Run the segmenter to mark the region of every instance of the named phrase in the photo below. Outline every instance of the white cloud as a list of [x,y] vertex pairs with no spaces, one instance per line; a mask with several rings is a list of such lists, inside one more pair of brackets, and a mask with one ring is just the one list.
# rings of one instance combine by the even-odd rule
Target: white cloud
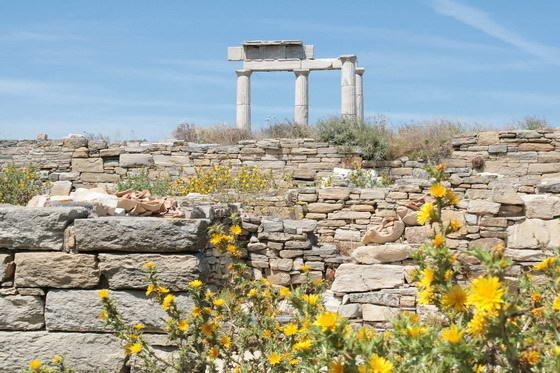
[[484,33],[513,46],[529,54],[537,57],[551,64],[560,65],[560,48],[553,47],[534,41],[529,40],[513,31],[507,29],[492,19],[487,13],[476,8],[465,5],[452,0],[433,0],[432,4],[435,11],[443,15],[451,17]]

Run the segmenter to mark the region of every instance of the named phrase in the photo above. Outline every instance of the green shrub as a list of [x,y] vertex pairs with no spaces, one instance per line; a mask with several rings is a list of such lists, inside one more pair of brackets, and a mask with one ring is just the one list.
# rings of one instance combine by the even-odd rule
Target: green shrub
[[374,121],[376,122],[366,122],[343,118],[335,117],[317,121],[317,128],[320,140],[334,144],[349,147],[358,145],[361,149],[363,158],[367,160],[382,160],[387,158],[388,154],[387,136],[388,132],[385,126],[384,122]]
[[285,122],[273,123],[262,129],[261,133],[263,138],[317,138],[317,132],[314,128],[310,126],[302,125],[292,122],[287,121]]
[[143,169],[139,174],[130,176],[117,184],[117,191],[134,190],[148,190],[154,195],[165,196],[170,194],[171,190],[171,182],[167,179],[158,179],[150,178],[147,170]]
[[33,196],[46,193],[50,183],[45,183],[40,180],[37,170],[31,166],[21,169],[17,169],[13,163],[8,163],[0,173],[0,203],[6,203],[16,205],[26,205]]

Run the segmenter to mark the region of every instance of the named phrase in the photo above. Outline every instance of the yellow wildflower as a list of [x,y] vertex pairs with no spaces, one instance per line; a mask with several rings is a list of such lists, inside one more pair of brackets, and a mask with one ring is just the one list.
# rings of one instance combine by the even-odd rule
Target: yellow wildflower
[[230,233],[233,235],[240,235],[242,231],[241,227],[238,225],[234,225],[230,227]]
[[433,300],[434,294],[431,288],[427,289],[417,293],[419,303],[425,305],[432,304]]
[[441,335],[442,339],[452,344],[455,344],[459,343],[464,332],[459,330],[459,329],[456,324],[442,330]]
[[335,329],[337,325],[338,321],[338,314],[333,312],[324,312],[317,316],[317,318],[315,324],[321,327],[322,327],[323,332],[324,331],[330,330],[331,331]]
[[257,294],[257,289],[254,288],[250,290],[247,294],[247,296],[251,297],[255,297]]
[[162,305],[162,309],[166,311],[170,309],[171,306],[174,301],[175,297],[173,295],[169,294],[163,300]]
[[433,240],[432,239],[432,244],[436,247],[441,247],[445,244],[445,240],[444,236],[440,234],[436,234]]
[[292,346],[292,349],[294,352],[307,350],[307,349],[311,348],[312,344],[313,344],[311,340],[310,339],[306,339],[299,342],[297,343]]
[[531,298],[534,303],[539,303],[542,299],[542,295],[540,293],[536,292],[532,292],[531,294]]
[[205,336],[209,337],[214,333],[214,329],[219,325],[217,323],[212,321],[207,321],[209,322],[203,323],[200,327],[202,332]]
[[462,228],[463,223],[457,220],[452,220],[449,224],[451,228],[452,231],[457,231]]
[[211,348],[210,348],[208,352],[208,355],[211,360],[215,360],[217,359],[219,355],[219,351],[217,347],[215,346]]
[[430,201],[429,203],[425,203],[418,212],[417,215],[417,222],[422,225],[423,225],[430,222],[432,216],[433,210],[433,205]]
[[274,333],[270,330],[267,329],[263,331],[263,337],[268,338],[270,338],[273,334]]
[[368,340],[374,337],[375,333],[374,330],[368,327],[361,327],[356,334],[356,338],[361,341],[364,340]]
[[534,268],[535,270],[542,271],[551,268],[556,264],[557,258],[558,257],[550,257],[543,260],[543,261],[538,264],[534,265],[533,269]]
[[200,288],[203,284],[202,281],[198,280],[194,280],[190,282],[189,281],[189,286],[196,289],[196,288]]
[[143,347],[141,343],[129,343],[125,345],[125,352],[127,355],[130,354],[136,354],[140,352],[141,352]]
[[557,296],[553,302],[553,309],[556,311],[560,311],[560,295],[558,296]]
[[224,306],[222,305],[226,302],[222,299],[215,299],[214,301],[213,299],[213,304],[218,307]]
[[155,290],[155,286],[153,284],[149,284],[147,287],[147,289],[145,294],[148,296],[152,294]]
[[148,268],[146,269],[151,269],[156,265],[152,262],[146,262],[148,263],[144,263],[144,267]]
[[327,373],[344,373],[344,367],[341,361],[337,360],[330,363],[329,364]]
[[463,288],[459,285],[455,285],[442,297],[442,305],[447,309],[452,309],[458,312],[461,312],[465,310],[466,306],[467,295]]
[[142,324],[137,324],[133,325],[133,328],[137,330],[141,330],[145,328],[146,327]]
[[393,370],[393,364],[389,361],[375,354],[373,354],[368,363],[372,373],[391,373]]
[[99,290],[98,293],[99,298],[103,299],[107,299],[109,297],[110,293],[110,291],[106,289],[101,289],[103,290]]
[[427,332],[427,328],[425,327],[409,327],[404,330],[404,333],[411,337],[415,338],[426,334]]
[[308,265],[304,265],[299,268],[302,271],[306,272],[312,269],[311,268],[309,265]]
[[220,341],[221,345],[225,347],[227,349],[231,347],[232,343],[232,338],[228,336],[222,336],[220,339]]
[[62,356],[58,355],[55,355],[51,360],[52,362],[56,364],[61,363],[63,359]]
[[279,290],[279,293],[280,297],[284,298],[290,295],[291,293],[290,289],[284,287]]
[[211,244],[215,245],[219,244],[222,240],[223,239],[223,235],[221,234],[215,234],[211,236],[210,241]]
[[168,288],[162,287],[161,286],[157,288],[157,290],[160,294],[164,294],[169,293],[170,290]]
[[283,331],[286,336],[290,336],[296,334],[298,331],[298,327],[296,324],[292,323],[288,323],[288,324],[284,326]]
[[526,364],[531,365],[536,365],[540,362],[541,358],[540,353],[537,351],[525,351],[521,353],[521,358]]
[[486,332],[487,326],[488,326],[486,318],[484,314],[480,312],[476,312],[473,317],[469,322],[467,325],[467,332],[472,335],[479,336],[483,336]]
[[268,361],[270,365],[276,365],[280,363],[283,357],[283,355],[278,353],[272,353],[268,355]]
[[544,311],[544,307],[539,307],[531,310],[531,313],[536,317],[541,317]]
[[193,316],[198,317],[201,315],[202,311],[200,307],[196,306],[194,306],[193,308],[192,306],[191,312]]
[[498,309],[498,308],[503,302],[504,290],[500,281],[497,277],[480,277],[472,281],[467,298],[467,304],[471,305],[477,308],[478,311],[491,313]]
[[101,311],[98,316],[98,319],[104,321],[108,319],[108,313],[105,311]]
[[32,360],[29,364],[30,369],[34,370],[35,371],[39,371],[41,369],[42,363],[40,360]]
[[186,331],[187,330],[189,326],[188,322],[184,319],[181,319],[178,321],[177,328],[182,331]]
[[315,305],[319,303],[320,298],[318,294],[306,294],[301,297],[303,301],[309,304],[310,305]]
[[437,198],[442,198],[447,195],[447,190],[442,184],[438,183],[431,186],[430,189],[432,196],[436,197]]
[[419,282],[419,287],[423,289],[427,289],[430,288],[433,282],[434,276],[434,272],[431,268],[426,268],[422,270],[421,274],[422,276]]

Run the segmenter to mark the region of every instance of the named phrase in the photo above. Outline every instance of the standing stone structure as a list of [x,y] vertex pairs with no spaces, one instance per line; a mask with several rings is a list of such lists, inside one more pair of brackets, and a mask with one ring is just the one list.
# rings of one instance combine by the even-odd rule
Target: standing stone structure
[[251,131],[250,79],[252,72],[288,71],[295,72],[295,95],[294,118],[295,123],[301,125],[308,125],[309,111],[309,101],[308,88],[310,70],[341,70],[341,115],[348,118],[359,120],[363,120],[363,76],[365,69],[357,66],[357,57],[353,55],[344,55],[337,58],[314,59],[314,47],[310,45],[304,45],[302,41],[294,40],[281,40],[277,41],[244,41],[241,46],[228,48],[228,61],[243,61],[243,69],[236,70],[237,76],[236,122],[237,128]]

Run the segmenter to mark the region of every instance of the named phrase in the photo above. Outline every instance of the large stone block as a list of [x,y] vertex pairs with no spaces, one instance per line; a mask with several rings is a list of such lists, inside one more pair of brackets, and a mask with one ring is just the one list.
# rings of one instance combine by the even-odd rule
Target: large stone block
[[13,254],[0,254],[0,283],[10,280],[13,276],[14,271],[15,267],[13,261],[14,257]]
[[329,213],[328,218],[331,219],[343,219],[347,220],[360,219],[368,219],[372,216],[370,212],[365,212],[346,210],[340,210],[342,211],[338,211],[331,213]]
[[18,373],[29,365],[30,360],[37,359],[45,362],[50,360],[54,355],[63,355],[67,366],[74,368],[78,372],[99,372],[105,369],[108,373],[121,372],[125,363],[125,357],[121,342],[110,334],[56,333],[49,333],[44,331],[26,332],[14,332],[0,331],[0,371],[4,373]]
[[33,330],[40,329],[44,326],[43,306],[44,308],[42,298],[38,296],[9,295],[7,296],[0,296],[0,329],[5,330]]
[[89,213],[88,209],[81,207],[29,207],[9,206],[7,207],[0,207],[0,248],[24,250],[62,250],[64,242],[64,229],[76,219],[81,218],[86,218]]
[[385,288],[393,288],[404,284],[404,271],[402,266],[392,265],[378,265],[380,264],[366,265],[344,263],[339,266],[335,274],[335,279],[332,285],[331,290],[342,293],[351,292],[363,292]]
[[98,254],[100,274],[108,281],[109,288],[114,289],[145,289],[149,283],[146,279],[144,268],[144,263],[150,262],[154,263],[158,273],[158,279],[162,286],[177,291],[185,288],[189,282],[200,277],[201,273],[206,272],[205,267],[198,257],[186,254],[180,255],[136,254]]
[[362,317],[364,321],[377,322],[385,322],[390,321],[395,318],[398,313],[398,309],[394,308],[376,305],[368,304],[362,304]]
[[484,200],[470,200],[467,211],[470,213],[479,215],[490,214],[497,214],[501,204],[493,202]]
[[508,236],[508,248],[513,249],[552,249],[560,247],[560,220],[554,220],[528,219],[521,223],[511,226],[507,228]]
[[208,225],[207,220],[172,219],[151,217],[104,217],[95,219],[79,219],[75,221],[76,248],[80,251],[124,251],[147,252],[197,252],[206,245],[206,229]]
[[119,159],[119,166],[125,168],[139,168],[153,166],[154,162],[152,155],[148,154],[140,154],[134,153],[132,154],[120,154]]
[[520,196],[514,188],[505,186],[498,186],[493,188],[491,197],[493,202],[505,204],[522,205],[523,201]]
[[547,195],[526,195],[521,197],[525,204],[525,211],[527,218],[551,219],[555,217],[560,216],[560,198],[555,196]]
[[72,161],[72,172],[96,172],[100,173],[103,172],[103,158],[73,158]]
[[116,174],[100,173],[95,173],[85,172],[81,174],[81,181],[85,182],[96,183],[118,183],[120,180],[120,176]]
[[342,209],[343,208],[343,204],[333,203],[311,203],[306,206],[309,213],[327,213]]
[[354,250],[351,255],[354,260],[362,264],[374,264],[394,262],[403,260],[409,258],[412,249],[409,245],[403,244],[385,244],[387,245],[369,246],[361,246]]
[[350,192],[351,190],[348,188],[342,188],[334,187],[330,188],[318,189],[319,199],[332,200],[345,200],[349,198]]
[[[102,310],[102,306],[96,290],[52,290],[47,293],[45,311],[45,320],[47,331],[78,331],[82,332],[101,331],[111,331],[97,318]],[[154,302],[141,291],[112,291],[111,295],[125,320],[131,324],[140,323],[146,326],[145,331],[160,332],[165,324],[163,320],[167,318],[167,314],[158,303]],[[175,294],[179,307],[187,311],[194,306],[193,301],[186,294]]]
[[15,258],[16,269],[15,278],[15,283],[16,287],[35,287],[58,288],[92,288],[98,285],[99,279],[99,272],[96,261],[95,255],[83,254],[73,254],[49,252],[35,252],[31,253],[16,253]]

